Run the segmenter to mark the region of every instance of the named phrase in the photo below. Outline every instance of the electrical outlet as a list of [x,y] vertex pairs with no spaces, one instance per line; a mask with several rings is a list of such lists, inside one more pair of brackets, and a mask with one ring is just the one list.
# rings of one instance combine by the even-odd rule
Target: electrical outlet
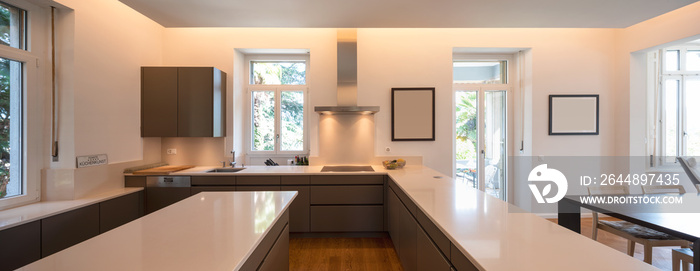
[[390,147],[386,147],[385,150],[386,152],[390,152],[391,150],[391,148]]
[[170,155],[174,155],[177,154],[177,149],[167,149],[167,152],[166,153]]

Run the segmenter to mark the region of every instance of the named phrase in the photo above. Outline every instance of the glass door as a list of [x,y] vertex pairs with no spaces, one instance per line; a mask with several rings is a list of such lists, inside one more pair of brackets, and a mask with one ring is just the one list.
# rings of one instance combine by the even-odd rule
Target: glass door
[[476,90],[455,90],[455,177],[459,180],[464,181],[468,186],[482,190],[493,196],[506,200],[507,174],[507,91],[481,87]]
[[479,169],[479,153],[481,149],[479,142],[479,106],[478,91],[456,91],[455,95],[456,121],[455,125],[456,131],[455,148],[456,176],[473,188],[480,188],[478,175],[481,171]]
[[507,92],[504,90],[494,90],[492,91],[485,91],[484,102],[484,149],[484,181],[484,191],[491,195],[506,200],[505,192],[506,184],[506,157],[507,159],[506,144],[507,140],[506,133],[507,128],[506,123],[506,104]]

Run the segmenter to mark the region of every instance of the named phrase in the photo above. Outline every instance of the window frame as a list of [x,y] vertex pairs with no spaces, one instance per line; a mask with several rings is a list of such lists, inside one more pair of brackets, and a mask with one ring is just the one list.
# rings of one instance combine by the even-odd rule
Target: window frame
[[19,206],[40,201],[41,197],[41,172],[43,164],[42,154],[49,154],[43,147],[45,142],[43,121],[47,103],[45,96],[50,94],[43,87],[50,87],[50,84],[45,84],[43,74],[47,67],[41,63],[51,63],[44,60],[41,54],[50,33],[46,25],[50,23],[47,17],[49,7],[40,7],[24,1],[3,0],[3,2],[26,11],[25,18],[25,24],[24,49],[4,45],[0,45],[0,57],[22,62],[22,83],[21,134],[20,138],[21,152],[21,166],[22,190],[23,194],[7,198],[0,199],[0,210]]
[[[295,155],[307,155],[310,153],[309,148],[309,128],[308,124],[309,114],[309,97],[308,93],[310,62],[309,54],[262,54],[260,55],[246,55],[245,60],[246,88],[246,110],[245,143],[246,155],[250,157],[287,157]],[[286,151],[280,150],[280,143],[281,121],[280,117],[281,105],[281,93],[285,91],[302,91],[304,96],[303,128],[303,149],[298,151]],[[253,150],[253,146],[252,142],[253,138],[253,114],[252,95],[253,91],[274,91],[275,103],[275,137],[274,150],[270,151],[265,151]],[[306,71],[305,85],[251,84],[251,75],[252,62],[256,61],[269,62],[296,62],[305,61]]]
[[[693,51],[700,50],[700,46],[689,45],[687,46],[675,46],[662,49],[658,51],[659,64],[657,68],[658,76],[658,82],[656,86],[659,91],[654,103],[660,109],[655,113],[657,118],[656,145],[656,151],[659,155],[655,160],[656,164],[652,167],[661,168],[669,167],[674,168],[679,166],[674,156],[673,162],[666,161],[666,150],[669,148],[666,145],[666,127],[670,124],[663,122],[667,112],[665,104],[666,80],[678,80],[678,85],[676,107],[676,113],[677,117],[675,126],[676,128],[676,156],[687,156],[687,109],[684,102],[687,90],[686,87],[688,80],[700,80],[700,71],[686,71],[686,57],[687,51]],[[670,71],[666,71],[666,51],[679,51],[679,70]]]

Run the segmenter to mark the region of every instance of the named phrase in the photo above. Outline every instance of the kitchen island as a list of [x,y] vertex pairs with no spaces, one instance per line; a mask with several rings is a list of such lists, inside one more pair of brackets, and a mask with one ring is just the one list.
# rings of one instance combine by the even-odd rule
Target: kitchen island
[[[384,229],[389,232],[405,270],[450,270],[451,266],[458,270],[658,270],[652,266],[535,215],[513,210],[514,206],[427,167],[409,165],[402,169],[388,171],[381,166],[373,166],[374,172],[321,172],[321,166],[288,166],[268,167],[254,166],[235,173],[226,172],[208,173],[214,167],[197,167],[171,175],[210,177],[213,185],[220,181],[229,181],[231,177],[236,178],[235,185],[240,186],[239,178],[275,176],[279,177],[275,187],[284,187],[284,180],[307,176],[306,187],[315,188],[313,178],[329,180],[338,179],[338,183],[347,181],[347,176],[385,176],[385,195],[384,199],[385,217]],[[334,185],[327,180],[321,185]],[[306,197],[314,199],[313,191]],[[294,185],[305,187],[301,182]]]
[[288,207],[296,196],[297,192],[204,192],[188,198],[141,218],[21,268],[18,270],[231,270],[279,270],[288,265]]

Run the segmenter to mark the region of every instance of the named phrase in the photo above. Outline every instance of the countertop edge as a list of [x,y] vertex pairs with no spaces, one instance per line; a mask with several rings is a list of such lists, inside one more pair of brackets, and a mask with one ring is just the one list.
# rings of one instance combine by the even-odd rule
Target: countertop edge
[[[275,218],[273,222],[270,225],[260,237],[254,244],[253,248],[247,252],[247,253],[236,266],[233,270],[241,270],[242,266],[249,258],[255,250],[260,244],[263,240],[270,232],[275,225],[279,222],[279,220],[284,213],[288,211],[291,204],[296,198],[300,192],[294,191],[274,191],[277,192],[294,192],[294,196],[290,199],[281,211]],[[233,193],[242,192],[242,191],[238,191]],[[205,193],[207,192],[202,192]]]
[[102,202],[133,193],[141,191],[145,188],[139,187],[125,187],[83,198],[71,200],[57,201],[48,201],[38,202],[0,211],[0,223],[3,223],[3,220],[19,219],[19,221],[10,222],[0,225],[0,230],[3,230],[18,226],[74,210],[94,204]]

